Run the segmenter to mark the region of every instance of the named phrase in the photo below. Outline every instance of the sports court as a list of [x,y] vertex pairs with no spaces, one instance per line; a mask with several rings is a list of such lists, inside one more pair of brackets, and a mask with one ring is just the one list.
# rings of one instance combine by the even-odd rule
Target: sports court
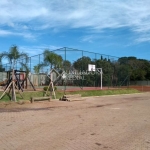
[[16,104],[0,103],[0,148],[2,150],[149,150],[150,148],[150,92],[139,94],[124,95],[112,96],[89,97],[79,101],[67,102],[62,101],[40,102],[21,104],[23,105]]

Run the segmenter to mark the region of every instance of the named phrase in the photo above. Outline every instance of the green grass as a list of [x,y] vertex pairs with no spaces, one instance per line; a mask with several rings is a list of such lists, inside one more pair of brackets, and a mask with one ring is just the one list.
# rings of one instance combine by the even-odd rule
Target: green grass
[[[118,89],[116,90],[99,90],[91,91],[93,90],[89,91],[78,91],[70,92],[66,92],[66,94],[80,94],[83,96],[81,97],[96,96],[111,95],[127,94],[134,93],[139,93],[139,91],[134,89]],[[43,97],[44,95],[43,91],[26,91],[22,93],[23,98],[21,98],[20,94],[16,92],[16,97],[17,101],[22,100],[30,100],[31,97]],[[56,98],[58,99],[64,95],[64,94],[63,90],[62,92],[60,91],[56,91]],[[10,99],[5,93],[5,95],[0,101],[0,102],[5,101],[5,102],[10,101]],[[0,92],[0,96],[1,96],[3,92]]]
[[66,94],[80,94],[83,96],[81,97],[95,96],[111,95],[113,95],[126,94],[135,93],[139,93],[139,91],[134,89],[119,89],[117,90],[101,90],[89,91],[85,91],[71,92],[66,92]]

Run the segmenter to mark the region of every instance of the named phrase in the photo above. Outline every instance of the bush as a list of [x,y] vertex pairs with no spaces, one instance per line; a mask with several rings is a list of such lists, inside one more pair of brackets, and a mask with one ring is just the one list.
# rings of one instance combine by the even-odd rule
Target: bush
[[[45,91],[47,91],[48,87],[49,86],[47,86],[42,89]],[[56,89],[58,88],[54,86],[54,91],[58,90]],[[52,87],[51,88],[50,86],[49,91],[52,91]]]

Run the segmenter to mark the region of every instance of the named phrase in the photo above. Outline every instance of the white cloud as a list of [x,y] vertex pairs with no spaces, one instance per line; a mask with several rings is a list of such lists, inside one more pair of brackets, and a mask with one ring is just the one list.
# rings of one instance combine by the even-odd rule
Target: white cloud
[[[118,0],[111,0],[107,1],[103,0],[84,0],[80,1],[72,0],[62,0],[64,1],[56,0],[36,0],[32,1],[20,0],[22,1],[14,0],[0,0],[0,16],[1,20],[0,25],[2,27],[6,26],[11,27],[5,31],[9,34],[11,28],[16,29],[16,33],[19,30],[29,30],[30,32],[33,30],[42,30],[50,28],[64,27],[69,28],[76,28],[87,27],[96,31],[100,31],[107,28],[114,29],[124,27],[128,27],[133,32],[138,34],[144,40],[144,36],[146,32],[150,33],[150,0],[144,0],[141,1],[131,0],[122,1]],[[31,36],[24,36],[25,38]]]
[[25,52],[30,56],[38,55],[43,53],[45,49],[54,50],[61,48],[61,46],[46,45],[41,45],[43,46],[20,46],[19,49],[21,52]]
[[18,32],[13,31],[1,30],[0,31],[0,37],[8,36],[12,36],[10,35],[14,36],[18,36],[23,37],[29,40],[32,40],[30,39],[35,40],[36,40],[35,34],[34,36],[32,33],[31,33],[23,31],[24,32],[20,32],[16,31]]
[[0,36],[3,36],[12,35],[13,33],[9,31],[4,30],[0,30]]
[[95,41],[97,39],[102,38],[96,35],[92,34],[90,35],[88,35],[81,38],[81,42],[86,42],[93,43],[93,41]]
[[150,34],[146,34],[144,35],[138,36],[140,37],[136,39],[135,42],[137,43],[146,42],[150,42]]

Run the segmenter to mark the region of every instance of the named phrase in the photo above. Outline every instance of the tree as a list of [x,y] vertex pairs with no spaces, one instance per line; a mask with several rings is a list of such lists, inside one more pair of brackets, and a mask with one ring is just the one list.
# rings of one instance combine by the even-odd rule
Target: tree
[[55,68],[61,68],[62,66],[62,64],[63,60],[61,56],[56,54],[56,53],[50,51],[46,49],[44,52],[44,61],[46,65],[50,65],[50,69]]
[[71,62],[67,60],[64,60],[63,62],[63,66],[65,70],[70,70],[71,68]]
[[119,65],[126,64],[127,64],[128,60],[128,57],[122,57],[118,59],[118,62],[121,64]]
[[88,64],[92,63],[91,58],[89,57],[84,56],[78,59],[78,60],[73,63],[74,68],[78,70],[82,70],[86,71],[88,68]]
[[39,73],[40,68],[39,67],[37,64],[35,67],[34,65],[34,69],[33,67],[35,73]]
[[[95,61],[96,67],[97,68],[102,68],[103,74],[103,85],[106,85],[104,86],[109,85],[112,83],[112,78],[114,71],[112,64],[109,60],[108,62],[107,59],[101,59],[103,60],[99,59]],[[97,78],[97,83],[100,83],[100,76],[99,75],[95,78]]]
[[2,58],[0,53],[0,72],[1,72],[5,71],[5,67],[4,69],[2,63]]
[[[4,52],[1,54],[1,58],[5,58],[8,59],[9,63],[11,64],[12,72],[12,82],[10,82],[8,88],[11,84],[12,91],[12,95],[11,100],[16,101],[15,87],[14,72],[14,67],[16,63],[17,60],[22,58],[26,59],[25,60],[26,63],[28,59],[28,55],[27,54],[22,52],[23,53],[20,53],[17,46],[12,46],[9,50],[9,52]],[[5,93],[4,91],[3,95]]]
[[37,64],[37,65],[33,67],[35,68],[33,68],[35,73],[39,73],[41,68],[46,65],[42,63],[41,64]]
[[17,46],[12,46],[9,50],[9,52],[5,52],[1,53],[1,59],[5,58],[8,59],[9,63],[11,64],[11,68],[14,69],[14,65],[15,65],[17,60],[22,59],[24,59],[26,63],[28,60],[28,54],[27,53],[19,52],[19,50]]
[[148,80],[150,80],[150,61],[142,59],[138,59],[143,62],[143,66],[142,67],[146,72],[145,78]]
[[63,60],[62,56],[56,54],[55,59],[55,63],[54,68],[56,68],[57,69],[62,67]]
[[125,79],[125,75],[127,80],[127,75],[129,77],[131,81],[144,80],[149,80],[150,78],[150,62],[146,60],[142,59],[136,59],[138,58],[131,56],[133,57],[123,57],[119,58],[118,62],[120,63],[119,70],[120,78],[122,78],[122,81],[124,77]]

